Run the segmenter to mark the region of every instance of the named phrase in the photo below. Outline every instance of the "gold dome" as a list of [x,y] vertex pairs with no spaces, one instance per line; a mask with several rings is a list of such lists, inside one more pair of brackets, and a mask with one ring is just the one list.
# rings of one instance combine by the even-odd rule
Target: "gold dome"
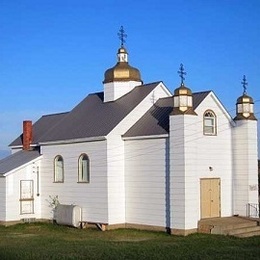
[[141,77],[139,70],[129,65],[127,61],[128,57],[127,50],[123,47],[122,47],[118,49],[117,57],[118,55],[118,60],[117,64],[114,67],[107,69],[104,75],[104,79],[103,83],[106,83],[118,81],[137,81],[142,82]]
[[178,96],[183,95],[192,96],[192,93],[190,89],[188,88],[182,83],[180,87],[174,90],[174,96]]
[[237,99],[237,104],[247,103],[254,104],[253,99],[249,96],[246,94],[244,94]]

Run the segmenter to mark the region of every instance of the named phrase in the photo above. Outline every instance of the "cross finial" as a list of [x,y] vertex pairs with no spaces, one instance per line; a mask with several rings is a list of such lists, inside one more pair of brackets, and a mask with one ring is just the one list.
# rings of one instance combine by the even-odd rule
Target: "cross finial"
[[247,86],[248,84],[246,80],[246,76],[244,75],[241,83],[243,87],[244,91],[243,92],[244,95],[247,94]]
[[125,38],[127,38],[127,34],[125,34],[125,30],[124,30],[123,26],[121,26],[119,31],[118,34],[117,34],[121,42],[121,48],[122,46],[123,48],[125,41],[126,43]]
[[180,68],[178,72],[178,73],[181,79],[181,85],[185,84],[184,83],[184,79],[185,81],[184,75],[188,74],[185,72],[184,73],[184,68],[182,63],[180,64]]

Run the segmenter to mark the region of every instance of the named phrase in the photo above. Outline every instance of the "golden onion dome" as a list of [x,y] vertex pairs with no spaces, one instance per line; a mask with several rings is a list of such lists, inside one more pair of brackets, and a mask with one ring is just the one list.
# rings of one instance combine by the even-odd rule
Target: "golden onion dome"
[[192,91],[183,84],[185,83],[182,83],[180,87],[174,90],[174,96],[178,96],[183,95],[192,96]]
[[138,69],[133,67],[128,64],[128,54],[125,48],[123,47],[122,47],[118,49],[117,57],[118,55],[118,61],[117,63],[114,67],[107,69],[104,75],[104,79],[103,83],[106,83],[118,81],[137,81],[142,82],[140,73]]
[[246,94],[244,94],[237,99],[237,104],[248,103],[253,104],[254,102],[253,103],[253,98],[252,98]]

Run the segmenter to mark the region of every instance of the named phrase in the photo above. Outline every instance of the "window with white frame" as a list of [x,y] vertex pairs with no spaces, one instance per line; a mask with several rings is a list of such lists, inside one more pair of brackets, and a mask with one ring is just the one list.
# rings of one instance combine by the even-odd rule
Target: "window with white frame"
[[214,112],[210,110],[207,110],[204,114],[203,123],[203,127],[204,135],[215,135],[217,134],[216,127],[216,116]]
[[64,182],[64,162],[62,156],[59,155],[55,157],[54,162],[54,182]]
[[89,157],[85,154],[81,154],[78,161],[78,182],[88,183],[90,179],[89,164]]

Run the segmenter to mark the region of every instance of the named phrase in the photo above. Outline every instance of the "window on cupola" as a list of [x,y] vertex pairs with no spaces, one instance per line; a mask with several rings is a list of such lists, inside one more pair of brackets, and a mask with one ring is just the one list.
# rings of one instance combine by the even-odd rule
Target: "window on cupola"
[[64,182],[64,162],[62,156],[59,155],[55,157],[54,162],[54,182]]
[[78,161],[78,182],[88,183],[90,178],[89,167],[89,157],[85,154],[81,154]]
[[216,116],[214,112],[210,110],[207,110],[204,114],[203,123],[203,127],[204,135],[215,135],[217,134],[216,127]]

